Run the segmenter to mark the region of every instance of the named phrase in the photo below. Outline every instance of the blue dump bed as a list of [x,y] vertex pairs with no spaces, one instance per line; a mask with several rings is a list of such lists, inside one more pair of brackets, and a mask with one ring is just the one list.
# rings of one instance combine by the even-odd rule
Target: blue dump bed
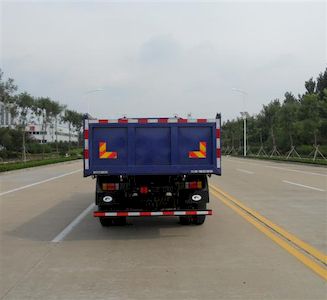
[[149,118],[135,119],[99,120],[84,118],[84,176],[98,175],[174,175],[198,173],[205,174],[221,174],[221,166],[220,118],[218,114],[215,119]]

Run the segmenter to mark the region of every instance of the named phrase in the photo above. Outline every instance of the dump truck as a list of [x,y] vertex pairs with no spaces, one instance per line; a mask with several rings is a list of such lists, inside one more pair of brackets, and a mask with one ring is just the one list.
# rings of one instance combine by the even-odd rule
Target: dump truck
[[193,224],[200,225],[204,223],[207,215],[212,215],[212,210],[207,208],[209,197],[208,176],[215,175],[221,175],[221,140],[220,136],[221,120],[220,113],[214,119],[158,118],[143,118],[93,119],[87,114],[84,118],[84,177],[91,176],[96,179],[95,200],[98,210],[93,212],[94,217],[98,217],[102,226],[119,225],[125,225],[127,217],[141,217],[172,216],[179,217],[180,224],[184,225]]

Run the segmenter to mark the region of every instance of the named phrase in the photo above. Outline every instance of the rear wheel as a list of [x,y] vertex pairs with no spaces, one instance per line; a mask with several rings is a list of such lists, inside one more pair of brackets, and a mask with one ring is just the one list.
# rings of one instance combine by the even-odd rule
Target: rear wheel
[[198,225],[202,225],[205,221],[206,217],[205,215],[197,215],[199,216],[194,216],[192,219],[192,224]]
[[[205,221],[206,217],[206,215],[197,215],[192,217],[192,224],[198,225],[202,225]],[[199,203],[197,209],[200,210],[206,210],[207,208],[207,203]]]
[[[104,227],[113,226],[122,226],[126,225],[126,217],[99,217],[100,224]],[[108,211],[108,208],[107,208],[103,206],[99,206],[99,211]]]
[[[108,217],[99,217],[99,219],[101,226],[106,227],[111,226],[112,224],[112,218]],[[98,208],[99,211],[105,211],[106,209],[102,206],[99,205]]]

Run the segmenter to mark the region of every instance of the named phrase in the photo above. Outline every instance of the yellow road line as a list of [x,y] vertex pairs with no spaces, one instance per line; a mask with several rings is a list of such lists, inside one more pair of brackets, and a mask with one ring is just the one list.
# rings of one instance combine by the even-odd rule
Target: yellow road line
[[234,197],[230,195],[216,186],[210,185],[212,189],[221,194],[234,203],[246,211],[260,221],[268,226],[288,240],[289,240],[296,245],[317,259],[323,263],[327,265],[327,255],[326,255],[317,249],[303,241],[294,235],[288,232],[284,229],[271,221],[254,210],[247,207],[242,203]]
[[305,255],[293,246],[277,235],[260,222],[244,211],[240,208],[231,203],[229,198],[219,193],[212,187],[211,193],[224,203],[225,205],[229,207],[246,220],[267,236],[284,249],[312,270],[317,274],[327,281],[327,273],[326,269],[321,266]]

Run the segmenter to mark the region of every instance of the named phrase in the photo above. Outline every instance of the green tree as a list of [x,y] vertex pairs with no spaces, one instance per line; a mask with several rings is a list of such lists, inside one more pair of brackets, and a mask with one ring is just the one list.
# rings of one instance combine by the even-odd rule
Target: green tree
[[285,93],[285,99],[283,105],[281,106],[280,113],[280,125],[282,128],[284,132],[286,132],[289,137],[290,145],[292,148],[294,145],[293,135],[295,134],[295,123],[297,120],[297,116],[299,107],[299,103],[297,99],[290,93]]
[[[312,77],[304,83],[306,91],[304,95],[300,95],[296,97],[290,92],[285,93],[282,105],[277,99],[264,106],[260,113],[256,116],[248,117],[247,127],[249,144],[255,147],[260,145],[260,149],[257,154],[265,153],[262,150],[264,145],[273,146],[273,149],[277,149],[277,142],[279,148],[284,151],[289,150],[289,146],[295,150],[295,145],[299,149],[301,148],[302,153],[309,153],[307,145],[315,144],[315,155],[323,156],[317,148],[318,144],[327,145],[327,67],[324,72],[320,73],[315,81]],[[224,123],[222,127],[223,139],[223,145],[235,144],[236,142],[241,143],[240,137],[242,130],[239,119],[234,119]],[[320,148],[326,149],[324,146]]]
[[51,120],[52,106],[52,101],[47,97],[41,97],[35,100],[35,105],[34,112],[35,110],[38,115],[41,115],[42,119],[42,143],[43,145],[42,158],[44,158],[45,148],[44,143],[45,145],[45,136],[47,132],[48,126]]
[[17,85],[15,85],[14,80],[11,78],[6,79],[8,80],[4,80],[3,76],[4,74],[2,70],[0,68],[0,102],[2,102],[4,106],[5,110],[9,111],[11,114],[13,119],[15,116],[17,111],[17,107],[15,103],[15,99],[14,94],[17,90]]
[[32,109],[34,105],[35,100],[32,96],[25,92],[20,94],[19,94],[16,99],[17,111],[19,123],[18,128],[21,132],[22,136],[22,158],[25,163],[26,161],[26,128],[28,116],[32,113]]
[[247,135],[248,147],[251,153],[251,148],[256,147],[256,144],[257,146],[259,141],[260,143],[262,136],[261,138],[260,132],[261,134],[261,129],[258,125],[258,120],[256,116],[248,116],[247,119]]
[[327,88],[325,88],[324,91],[324,95],[320,102],[320,106],[319,115],[321,120],[320,135],[322,140],[322,144],[323,144],[327,145]]
[[78,135],[78,144],[80,145],[81,138],[81,134],[83,125],[83,114],[76,112],[75,111],[73,121],[73,125]]
[[260,147],[264,148],[264,143],[268,140],[269,136],[269,124],[267,124],[265,116],[263,112],[262,111],[257,115],[256,120],[259,136]]
[[282,129],[280,133],[282,135],[287,135],[289,139],[290,147],[291,147],[288,152],[288,157],[295,154],[299,156],[295,148],[294,143],[294,136],[297,132],[297,128],[296,124],[298,116],[299,104],[298,100],[290,93],[286,92],[288,93],[285,93],[285,98],[280,110],[279,120],[281,129]]
[[[20,149],[22,144],[22,135],[20,131],[16,129],[12,129],[8,127],[2,127],[4,128],[0,128],[0,142],[1,148],[3,148],[1,152],[8,152],[5,154],[9,154],[9,156],[17,157],[17,149]],[[0,158],[2,154],[3,153],[0,153]]]
[[320,73],[317,79],[316,89],[316,93],[319,95],[320,99],[323,99],[324,95],[324,89],[326,89],[327,87],[327,67],[326,70],[322,73]]
[[272,101],[267,105],[264,105],[261,113],[262,113],[264,120],[269,127],[270,134],[272,141],[273,148],[272,155],[276,152],[278,154],[276,137],[276,133],[278,126],[278,118],[280,111],[281,107],[280,102],[278,99],[276,99]]
[[50,114],[51,122],[52,129],[54,126],[55,132],[55,136],[56,152],[59,153],[58,144],[58,120],[61,113],[64,109],[65,107],[64,105],[60,105],[60,103],[56,101],[52,101],[51,104]]
[[305,136],[311,135],[313,138],[313,142],[316,147],[318,144],[318,135],[319,131],[322,121],[319,115],[320,103],[318,94],[307,94],[302,97],[301,101],[301,105],[299,109],[299,117],[300,121],[301,133]]
[[72,110],[66,109],[64,113],[64,115],[62,119],[64,122],[68,123],[69,137],[69,151],[71,147],[71,133],[75,122],[76,116],[76,111]]
[[316,82],[312,79],[314,78],[310,78],[309,80],[305,82],[305,86],[307,93],[312,94],[315,92],[316,86]]
[[223,126],[224,130],[222,130],[222,140],[224,144],[224,147],[226,151],[226,154],[233,146],[233,134],[231,129],[231,125],[233,121],[226,120],[228,121],[224,122],[222,128]]

